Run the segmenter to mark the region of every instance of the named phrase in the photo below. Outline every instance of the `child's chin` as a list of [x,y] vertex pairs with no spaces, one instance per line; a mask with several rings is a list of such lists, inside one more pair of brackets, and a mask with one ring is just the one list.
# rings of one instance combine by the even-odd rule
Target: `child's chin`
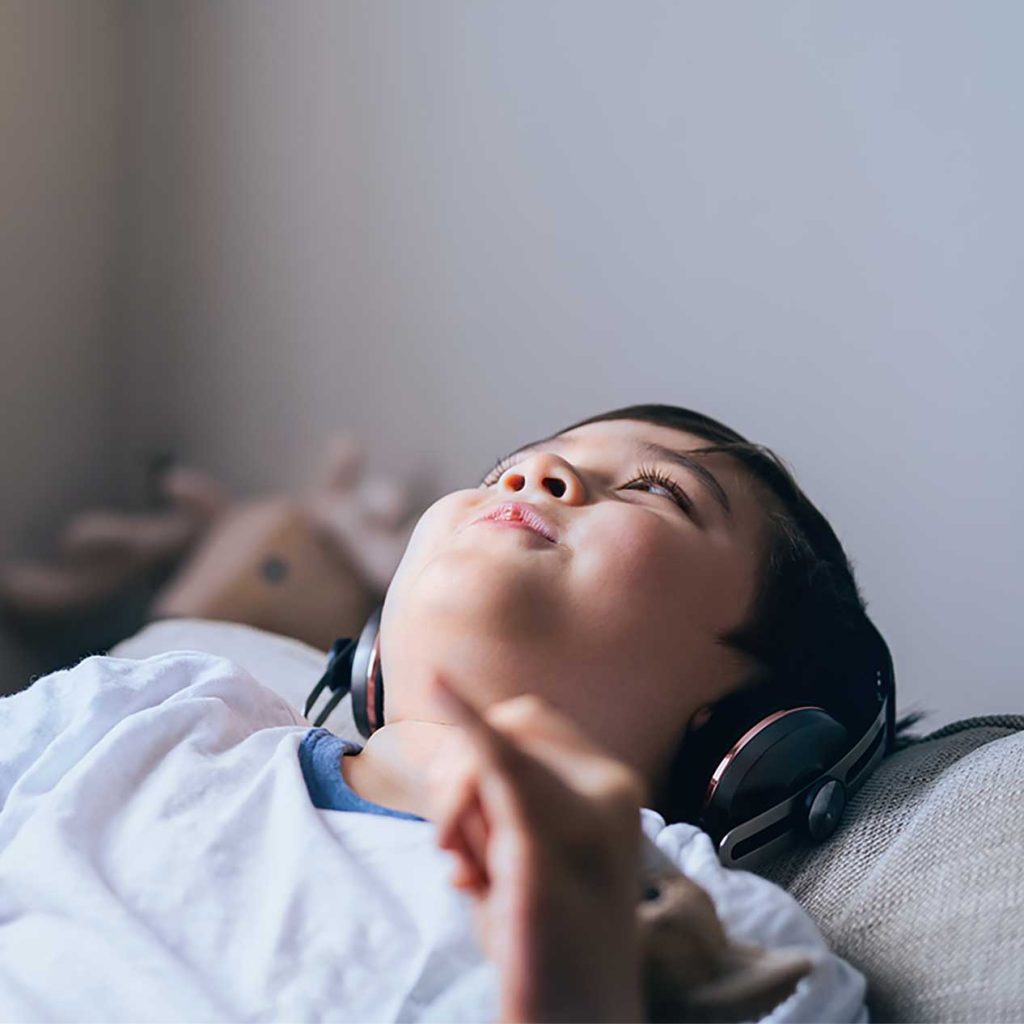
[[510,558],[497,558],[490,553],[459,551],[435,558],[405,582],[400,602],[404,618],[494,635],[520,635],[525,632],[548,633],[553,622],[560,620],[559,603],[565,595],[557,576],[549,572],[536,572]]

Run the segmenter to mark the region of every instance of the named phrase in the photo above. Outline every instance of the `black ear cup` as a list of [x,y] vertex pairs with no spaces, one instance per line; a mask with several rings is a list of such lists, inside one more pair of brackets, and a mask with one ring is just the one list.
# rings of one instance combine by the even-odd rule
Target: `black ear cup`
[[[746,822],[797,793],[830,770],[850,746],[850,737],[846,728],[819,707],[802,707],[779,712],[765,718],[744,734],[722,760],[714,773],[705,796],[702,823],[716,841],[737,825]],[[815,829],[820,833],[833,816],[838,823],[836,806],[841,797],[834,788],[825,793],[815,792],[818,801],[814,808]],[[807,822],[790,822],[806,829]]]
[[380,662],[380,625],[382,608],[377,608],[369,618],[360,635],[352,662],[351,675],[352,708],[354,720],[362,736],[368,737],[384,723],[384,702],[383,679]]
[[856,792],[894,744],[895,679],[891,654],[878,629],[865,617],[866,630],[860,639],[858,656],[844,663],[850,698],[845,707],[851,721],[864,720],[852,733],[823,708],[810,705],[770,713],[744,732],[718,764],[708,784],[699,821],[713,839],[721,862],[726,866],[754,869],[801,838],[819,843],[834,832],[843,814],[848,796]]
[[352,714],[358,729],[364,737],[368,737],[384,723],[383,678],[380,661],[380,638],[379,631],[382,608],[378,608],[369,618],[357,640],[344,638],[337,640],[332,647],[326,671],[311,691],[305,703],[304,713],[308,719],[326,689],[328,693],[326,703],[313,720],[315,726],[322,726],[345,695],[351,693]]

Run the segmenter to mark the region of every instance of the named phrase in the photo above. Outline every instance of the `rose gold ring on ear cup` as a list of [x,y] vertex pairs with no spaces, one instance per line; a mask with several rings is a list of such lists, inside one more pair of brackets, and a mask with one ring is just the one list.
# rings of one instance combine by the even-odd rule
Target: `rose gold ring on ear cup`
[[797,711],[808,710],[824,711],[818,706],[802,706],[792,709],[781,710],[764,718],[744,733],[728,752],[716,768],[709,783],[705,796],[704,803],[705,808],[711,802],[722,778],[744,748],[775,722]]

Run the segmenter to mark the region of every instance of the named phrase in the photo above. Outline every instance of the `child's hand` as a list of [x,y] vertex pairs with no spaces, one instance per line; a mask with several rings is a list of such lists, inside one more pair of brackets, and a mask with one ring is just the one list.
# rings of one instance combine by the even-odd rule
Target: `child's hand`
[[526,696],[503,702],[481,713],[440,679],[437,693],[465,735],[460,757],[432,782],[439,845],[457,858],[453,884],[474,896],[483,946],[502,975],[502,1019],[506,1021],[600,1020],[629,1021],[642,1019],[639,946],[636,918],[640,863],[640,806],[645,790],[638,774],[589,742],[571,722],[537,697]]

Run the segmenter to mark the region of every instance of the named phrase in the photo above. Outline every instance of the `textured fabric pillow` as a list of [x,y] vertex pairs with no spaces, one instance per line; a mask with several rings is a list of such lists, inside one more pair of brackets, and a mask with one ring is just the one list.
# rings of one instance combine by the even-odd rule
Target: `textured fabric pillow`
[[816,921],[833,950],[865,973],[869,983],[868,1001],[873,1021],[1024,1021],[1024,731],[1024,716],[993,716],[960,721],[909,744],[886,759],[851,801],[843,825],[825,845],[791,851],[760,872],[790,891]]

